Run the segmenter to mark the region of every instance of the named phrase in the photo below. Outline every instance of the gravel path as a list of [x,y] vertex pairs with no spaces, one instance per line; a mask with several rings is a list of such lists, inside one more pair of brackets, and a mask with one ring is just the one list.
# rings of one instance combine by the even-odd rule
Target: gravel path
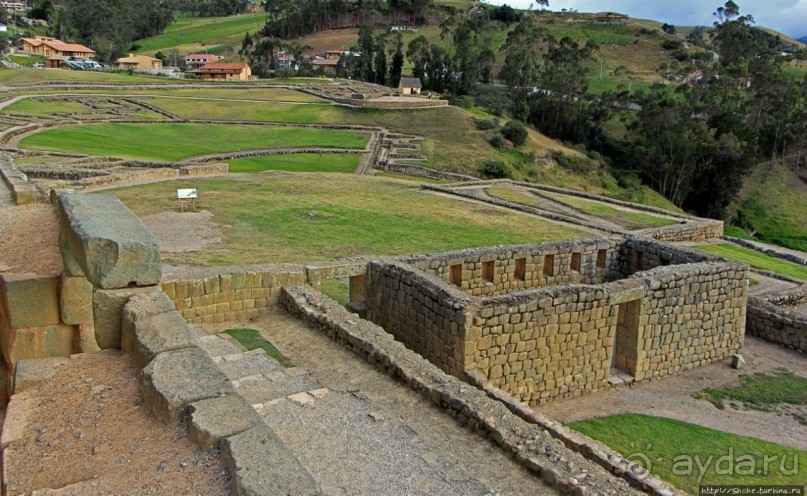
[[405,386],[378,371],[318,332],[309,328],[278,308],[270,311],[258,321],[235,323],[222,327],[207,326],[208,332],[227,328],[244,327],[257,329],[298,366],[307,369],[306,380],[310,388],[325,387],[328,391],[305,407],[283,398],[272,402],[262,410],[265,420],[302,462],[320,484],[325,494],[334,495],[370,494],[399,495],[487,495],[556,494],[491,443],[461,427],[451,418]]

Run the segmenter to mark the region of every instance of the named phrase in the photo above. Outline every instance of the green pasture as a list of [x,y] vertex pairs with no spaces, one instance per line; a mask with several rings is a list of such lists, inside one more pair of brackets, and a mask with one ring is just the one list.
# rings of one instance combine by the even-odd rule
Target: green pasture
[[271,102],[249,102],[233,100],[197,100],[182,98],[158,98],[148,102],[154,106],[160,108],[185,119],[233,120],[242,121],[305,123],[340,123],[348,111],[340,107],[326,104],[290,104]]
[[675,224],[679,221],[636,211],[618,209],[608,204],[567,195],[553,193],[541,190],[538,194],[567,205],[580,211],[586,214],[598,217],[621,226],[629,230],[635,230],[654,227],[660,227]]
[[630,461],[646,468],[649,464],[650,472],[691,494],[699,494],[699,484],[725,485],[803,485],[807,477],[807,452],[754,438],[731,434],[671,419],[635,414],[622,414],[573,423],[568,426],[604,443],[624,456]]
[[367,133],[350,131],[268,126],[210,124],[175,124],[171,123],[135,124],[114,123],[60,128],[46,130],[23,139],[19,146],[26,149],[69,152],[147,160],[178,161],[196,155],[265,148],[298,147],[364,148],[369,138]]
[[324,154],[300,153],[294,154],[272,155],[239,159],[228,161],[230,173],[257,173],[272,170],[299,172],[328,172],[353,173],[357,167],[362,154]]
[[43,82],[47,81],[94,82],[137,83],[160,84],[160,83],[181,84],[187,82],[186,80],[138,75],[121,72],[76,71],[59,69],[44,69],[24,68],[20,69],[4,70],[0,71],[0,84],[19,84]]
[[153,37],[139,40],[135,43],[139,45],[138,53],[151,53],[185,45],[199,44],[214,47],[218,45],[240,43],[247,31],[253,33],[261,29],[266,22],[266,13],[255,13],[233,16],[200,18],[202,17],[187,17],[181,18],[166,28],[163,34]]
[[747,264],[756,269],[765,270],[807,281],[807,266],[798,265],[794,263],[779,259],[751,249],[728,243],[723,244],[707,245],[703,245],[695,247],[697,250],[743,263]]
[[[424,193],[415,182],[342,174],[304,174],[256,176],[246,178],[196,179],[191,182],[200,194],[198,208],[211,211],[216,222],[227,227],[223,232],[223,242],[196,253],[164,254],[166,261],[177,263],[195,263],[218,265],[270,262],[299,262],[365,255],[385,255],[436,252],[471,247],[538,242],[579,237],[586,233],[489,205],[480,205]],[[123,202],[139,216],[175,210],[177,182],[165,182],[114,190]]]

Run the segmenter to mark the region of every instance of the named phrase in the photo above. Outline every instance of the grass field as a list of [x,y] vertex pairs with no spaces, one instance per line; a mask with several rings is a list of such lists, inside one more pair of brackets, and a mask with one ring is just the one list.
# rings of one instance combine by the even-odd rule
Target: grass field
[[698,250],[714,255],[726,258],[747,264],[754,268],[769,271],[807,281],[807,266],[802,266],[761,253],[754,250],[731,244],[727,244],[705,245],[694,247]]
[[33,55],[29,56],[17,55],[9,55],[9,61],[13,62],[22,66],[29,67],[35,63],[40,63],[44,64],[47,58],[43,56],[37,56]]
[[257,173],[269,170],[277,170],[297,172],[318,172],[353,173],[358,165],[361,154],[319,154],[302,153],[296,154],[273,155],[232,160],[228,161],[230,173]]
[[186,119],[203,119],[269,122],[310,123],[339,123],[349,111],[337,106],[322,104],[309,104],[299,105],[270,102],[262,103],[240,101],[210,100],[201,101],[181,98],[158,98],[148,103]]
[[[536,242],[584,236],[583,232],[487,205],[479,205],[423,193],[415,182],[339,174],[298,174],[290,176],[253,176],[243,179],[195,179],[192,184],[200,191],[199,208],[212,211],[216,222],[227,226],[223,243],[207,247],[203,253],[165,254],[166,261],[220,265],[266,262],[298,262],[364,255],[384,255],[435,252],[469,247]],[[175,209],[176,182],[167,182],[120,189],[115,192],[127,206],[140,216]]]
[[604,443],[619,452],[629,460],[645,467],[649,464],[650,472],[691,494],[699,494],[698,486],[702,484],[763,485],[789,484],[802,486],[807,476],[807,452],[752,438],[730,434],[671,419],[634,414],[623,414],[568,424],[568,426]]
[[533,195],[521,192],[505,186],[485,188],[486,193],[493,197],[518,204],[533,207],[542,210],[567,215],[569,214],[558,208],[554,208],[546,202],[542,202],[539,198]]
[[57,69],[17,69],[0,71],[0,84],[16,84],[33,83],[47,81],[67,81],[100,82],[141,83],[158,84],[162,83],[179,84],[186,82],[186,80],[171,78],[153,77],[123,73],[84,71],[76,71]]
[[94,111],[92,109],[80,103],[72,102],[61,102],[57,103],[49,102],[40,102],[30,98],[26,98],[15,103],[3,109],[3,113],[15,113],[32,115],[37,116],[43,116],[52,115],[58,113],[89,113]]
[[196,155],[223,152],[265,148],[314,146],[338,148],[364,148],[369,138],[367,133],[349,131],[263,126],[208,124],[180,124],[157,123],[153,124],[106,124],[50,129],[23,139],[20,146],[28,149],[71,152],[146,160],[177,161]]
[[622,210],[600,202],[559,194],[541,191],[538,194],[562,203],[574,208],[586,214],[595,216],[611,222],[630,230],[634,230],[655,227],[661,227],[678,223],[676,220],[636,211]]
[[207,98],[211,99],[222,98],[234,100],[288,102],[315,103],[322,103],[327,101],[314,96],[298,91],[282,88],[263,88],[245,89],[219,88],[212,87],[208,88],[178,89],[157,91],[153,90],[145,90],[127,91],[126,94],[141,94],[174,97],[201,98]]
[[800,405],[807,405],[807,379],[796,375],[786,369],[777,369],[773,374],[757,373],[752,376],[748,375],[740,375],[740,381],[741,385],[736,387],[708,388],[699,393],[694,397],[709,401],[719,409],[724,409],[727,401],[732,408],[744,407],[753,410],[770,411],[773,407],[781,404]]
[[226,45],[239,47],[246,32],[254,33],[262,28],[266,21],[266,13],[257,13],[225,17],[215,17],[205,18],[189,17],[181,18],[166,28],[163,34],[153,37],[140,40],[136,42],[140,46],[138,52],[152,55],[157,51],[173,48],[177,48],[183,53]]

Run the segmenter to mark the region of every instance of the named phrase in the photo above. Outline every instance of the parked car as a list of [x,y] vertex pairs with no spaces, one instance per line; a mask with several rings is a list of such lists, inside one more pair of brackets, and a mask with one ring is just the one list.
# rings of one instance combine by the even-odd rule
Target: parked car
[[45,64],[40,62],[36,62],[31,65],[31,67],[36,68],[44,68],[45,66]]

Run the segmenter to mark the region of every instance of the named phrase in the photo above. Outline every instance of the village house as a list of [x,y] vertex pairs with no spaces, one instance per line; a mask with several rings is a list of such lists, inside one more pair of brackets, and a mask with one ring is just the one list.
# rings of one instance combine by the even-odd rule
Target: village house
[[135,55],[130,53],[128,57],[123,57],[116,60],[116,63],[120,69],[159,69],[163,67],[163,63],[162,60],[152,57],[143,55]]
[[336,72],[339,64],[339,60],[342,54],[342,50],[329,50],[325,52],[325,57],[316,56],[312,59],[312,63],[315,68],[322,68],[323,71],[330,72]]
[[55,38],[38,36],[30,38],[22,38],[21,43],[21,51],[41,55],[47,57],[66,57],[87,58],[95,55],[95,51],[83,45],[77,44],[69,44]]
[[248,80],[252,74],[249,66],[244,63],[229,63],[216,62],[207,64],[200,68],[188,72],[196,74],[207,80]]
[[25,11],[29,9],[27,3],[23,2],[14,2],[2,0],[2,7],[8,11]]
[[422,85],[419,78],[401,78],[398,88],[398,92],[402,95],[407,95],[420,94],[422,89]]
[[198,69],[207,64],[217,62],[222,58],[217,55],[213,54],[201,53],[192,53],[194,54],[189,54],[184,57],[185,62],[187,66],[188,70],[193,70]]
[[595,14],[592,23],[596,25],[623,25],[628,24],[629,20],[628,16],[623,14],[612,12],[601,12]]

